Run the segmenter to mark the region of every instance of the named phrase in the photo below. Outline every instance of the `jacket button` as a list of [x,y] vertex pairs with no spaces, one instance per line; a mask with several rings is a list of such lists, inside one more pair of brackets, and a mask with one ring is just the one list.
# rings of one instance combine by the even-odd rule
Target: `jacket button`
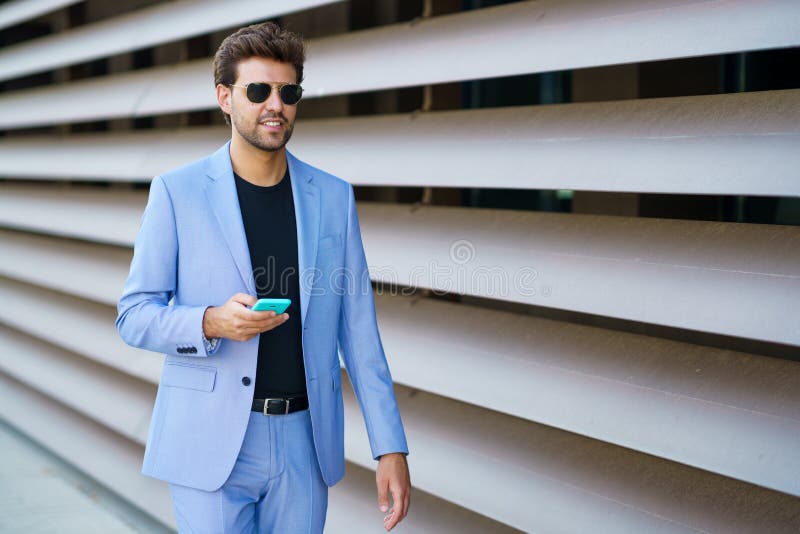
[[242,378],[242,383],[246,386],[248,386],[249,385],[251,381],[249,377],[246,376]]

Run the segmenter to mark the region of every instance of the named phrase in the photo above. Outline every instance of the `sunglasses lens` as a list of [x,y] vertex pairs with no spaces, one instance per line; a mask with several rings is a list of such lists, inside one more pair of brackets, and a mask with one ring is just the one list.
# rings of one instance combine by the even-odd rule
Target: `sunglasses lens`
[[302,94],[302,87],[297,84],[288,84],[283,86],[280,91],[281,100],[287,105],[293,105],[300,101]]
[[247,86],[247,96],[250,101],[254,103],[260,103],[265,101],[269,96],[271,89],[270,84],[260,83],[252,83]]

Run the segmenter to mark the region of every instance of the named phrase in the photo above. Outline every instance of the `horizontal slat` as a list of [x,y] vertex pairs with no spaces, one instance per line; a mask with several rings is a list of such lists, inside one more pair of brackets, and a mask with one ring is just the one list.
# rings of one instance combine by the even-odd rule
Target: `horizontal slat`
[[[789,532],[798,527],[799,499],[578,436],[404,388],[398,388],[398,398],[409,438],[414,447],[409,462],[419,488],[526,531],[552,531],[585,532],[593,526],[597,531],[676,532],[755,530],[775,532]],[[350,460],[369,468],[374,468],[358,406],[349,387],[345,387],[346,431],[346,454]],[[74,373],[63,378],[73,384],[61,386],[68,390],[81,384],[88,389],[94,382],[93,374],[80,377]],[[107,406],[114,406],[133,391],[121,392],[125,382],[119,382],[117,387],[106,396]],[[32,379],[29,385],[48,393],[53,390]],[[5,345],[12,346],[7,340],[20,335],[1,330]],[[19,356],[40,359],[43,348]],[[499,484],[506,489],[502,492],[486,492],[485,488]],[[83,404],[80,412],[93,417],[93,408]],[[536,514],[530,514],[530,503],[536,503]]]
[[[800,227],[751,224],[444,207],[421,207],[361,202],[358,208],[373,280],[594,314],[641,322],[800,346],[800,318],[792,312],[800,298]],[[752,303],[759,303],[759,314],[752,314]]]
[[0,309],[0,322],[19,331],[93,360],[95,369],[104,366],[151,383],[158,383],[165,357],[161,354],[137,349],[123,343],[114,326],[116,311],[114,306],[85,300],[74,296],[0,277],[0,299],[4,304]]
[[76,242],[0,230],[0,275],[114,306],[121,295],[132,257],[132,250],[120,247],[102,246],[95,244]]
[[[381,523],[385,514],[378,512],[374,467],[374,463],[367,468],[348,462],[346,466],[346,476],[340,483],[329,489],[329,506],[324,532],[328,534],[344,534],[363,533],[386,534]],[[397,528],[398,532],[440,533],[445,534],[459,533],[502,534],[518,533],[518,530],[438,498],[414,487],[412,482],[411,508],[409,514]]]
[[360,185],[373,185],[547,189],[697,194],[800,195],[800,96],[800,90],[781,91],[540,106],[513,107],[316,121],[299,124],[292,148],[315,165]]
[[[550,0],[521,2],[308,41],[305,90],[307,98],[390,88],[692,56],[800,45],[800,34],[795,30],[800,21],[800,3],[784,0],[745,2],[738,0],[672,0],[668,1],[608,0],[589,2],[581,0]],[[114,118],[143,116],[217,107],[210,58],[38,89],[21,91],[0,97],[0,129]]]
[[[791,0],[741,1],[737,0],[535,0],[519,2],[326,38],[314,41],[309,58],[308,77],[312,90],[319,94],[333,94],[572,69],[793,46],[800,44],[800,4]],[[358,76],[347,75],[358,71]]]
[[153,405],[153,385],[104,366],[98,366],[93,361],[77,357],[73,354],[12,330],[0,324],[0,338],[3,342],[4,350],[0,351],[0,371],[33,389],[46,394],[52,401],[80,412],[102,425],[133,442],[142,443],[146,441],[151,412]]
[[273,0],[269,2],[258,0],[229,0],[223,3],[212,0],[181,0],[167,2],[9,47],[0,51],[0,80],[9,79],[32,73],[161,44],[244,24],[249,22],[274,18],[278,16],[335,2],[341,0]]
[[[50,125],[62,123],[164,114],[174,112],[213,108],[216,104],[213,82],[213,73],[209,58],[187,62],[93,78],[57,85],[51,85],[9,93],[0,96],[0,130]],[[30,106],[29,114],[20,114],[19,106]]]
[[[534,106],[305,121],[299,122],[289,149],[313,164],[359,185],[374,185],[561,189],[693,194],[800,196],[800,90],[775,91],[546,106]],[[10,138],[0,141],[0,175],[22,179],[65,179],[127,181],[147,181],[154,176],[211,153],[230,137],[230,130],[219,126],[150,132],[87,134],[63,137],[45,136]],[[47,146],[48,158],[41,158],[42,147]],[[356,146],[359,157],[349,156]],[[398,159],[398,153],[415,155]]]
[[[796,475],[800,470],[796,451],[800,446],[800,363],[624,333],[426,299],[415,300],[394,296],[380,296],[376,299],[383,337],[396,382],[711,471],[790,493],[800,493]],[[0,321],[101,362],[156,382],[162,357],[139,351],[139,358],[127,357],[134,350],[114,350],[121,343],[113,326],[113,313],[110,308],[0,278],[0,298],[10,306],[0,312]],[[58,328],[48,326],[67,316],[72,319]],[[571,398],[569,404],[548,402],[554,398]],[[95,340],[91,348],[83,346],[87,334]],[[680,423],[665,426],[664,422],[680,416]],[[453,380],[452,368],[460,369],[459,380]]]
[[[85,134],[66,136],[33,136],[0,138],[0,176],[16,178],[64,179],[126,181],[144,182],[156,175],[212,153],[230,138],[231,130],[223,127],[196,127],[196,128],[159,130],[119,133]],[[43,143],[47,144],[52,160],[47,164],[41,156]],[[299,123],[294,137],[299,136]],[[27,158],[28,166],[21,163]]]
[[33,187],[0,185],[0,227],[12,228],[129,247],[133,245],[147,198],[147,191],[84,187]]
[[[429,206],[421,207],[361,202],[358,209],[373,280],[606,316],[647,323],[784,344],[800,345],[800,319],[791,312],[800,298],[800,227],[769,225]],[[48,223],[70,228],[69,220],[52,211]],[[753,315],[747,303],[762,303],[759,314]],[[91,207],[74,196],[76,204]],[[65,205],[71,197],[62,195]]]
[[0,6],[0,29],[6,28],[47,13],[79,2],[81,0],[10,0]]
[[[0,385],[11,377],[59,405],[69,408],[98,424],[143,446],[146,440],[155,391],[152,384],[147,384],[108,369],[99,368],[64,351],[0,326],[0,339],[6,349],[0,356]],[[374,462],[366,468],[348,465],[348,475],[343,483],[333,487],[330,506],[335,509],[325,531],[343,532],[346,524],[342,520],[348,519],[351,533],[353,521],[366,526],[371,523],[372,528],[358,532],[379,531],[382,515],[376,510]],[[454,528],[461,532],[513,532],[511,528],[481,516],[418,490],[414,490],[411,495],[415,505],[415,514],[404,521],[404,527],[412,530],[430,532],[452,532]],[[356,502],[355,497],[370,494],[369,498]],[[147,478],[137,472],[136,478]]]
[[[400,408],[408,437],[416,485],[436,494],[449,495],[449,500],[529,532],[791,532],[800,528],[800,499],[625,449],[536,424],[521,424],[518,419],[405,388],[396,388]],[[343,389],[346,400],[346,454],[357,463],[371,463],[364,424],[356,424],[357,408],[351,389]],[[568,403],[571,399],[550,399]]]
[[384,346],[391,357],[392,374],[395,382],[657,456],[800,496],[800,363],[562,322],[432,300],[382,296],[376,302]]

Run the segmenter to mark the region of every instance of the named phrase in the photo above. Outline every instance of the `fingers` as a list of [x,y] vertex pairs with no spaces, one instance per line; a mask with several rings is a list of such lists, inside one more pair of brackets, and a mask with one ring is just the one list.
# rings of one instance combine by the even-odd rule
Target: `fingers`
[[288,312],[278,315],[273,311],[269,310],[263,311],[254,311],[245,307],[240,307],[233,310],[232,315],[247,327],[262,328],[265,326],[276,326],[288,319]]
[[394,487],[391,490],[393,505],[391,513],[384,518],[384,528],[388,531],[395,527],[405,516],[405,497],[399,489]]
[[247,306],[251,306],[255,304],[258,300],[255,296],[243,293],[235,293],[230,299],[230,301],[237,302],[243,305]]
[[[376,482],[379,500],[379,508],[384,512],[389,512],[384,518],[384,529],[390,531],[407,516],[410,505],[411,484],[405,456],[393,453],[381,456],[378,465],[376,473]],[[388,509],[389,499],[391,493],[392,503],[392,508]]]
[[277,316],[272,312],[253,312],[259,314],[268,314],[262,319],[255,319],[237,318],[234,323],[237,333],[250,336],[256,335],[263,332],[269,331],[283,324],[289,319],[289,315],[285,313]]
[[289,317],[290,316],[286,313],[280,315],[268,317],[265,321],[258,321],[254,323],[259,332],[263,332],[271,330],[275,328],[288,321]]
[[378,505],[381,512],[387,512],[389,509],[389,502],[388,481],[384,480],[378,480]]
[[253,311],[244,307],[239,307],[232,310],[226,322],[226,329],[230,335],[226,337],[239,341],[246,341],[263,332],[269,331],[285,323],[290,318],[288,313],[276,315],[274,311]]
[[[401,521],[407,516],[408,511],[410,504],[410,488],[400,483],[393,483],[391,477],[384,478],[379,476],[376,480],[378,488],[378,499],[379,509],[383,512],[389,512],[384,518],[383,525],[386,531],[390,531]],[[392,500],[392,508],[389,510],[389,497],[390,493]]]
[[218,329],[223,332],[223,336],[238,341],[247,341],[261,333],[269,331],[286,322],[290,318],[288,313],[276,315],[274,311],[254,311],[250,309],[258,300],[255,296],[240,292],[233,295],[223,307],[225,311],[220,318]]
[[289,317],[288,313],[277,315],[272,311],[262,311],[260,312],[254,312],[246,320],[248,327],[257,328],[263,330],[265,327],[271,329],[287,321]]

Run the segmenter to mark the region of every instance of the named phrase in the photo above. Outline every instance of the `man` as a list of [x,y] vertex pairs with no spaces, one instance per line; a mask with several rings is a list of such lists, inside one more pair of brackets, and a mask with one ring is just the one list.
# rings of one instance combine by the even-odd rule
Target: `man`
[[[408,512],[410,493],[406,440],[376,322],[373,298],[351,184],[306,164],[284,149],[292,134],[303,79],[304,46],[300,37],[269,22],[243,28],[225,39],[213,59],[218,103],[231,129],[232,139],[211,155],[153,179],[116,320],[119,333],[128,344],[166,354],[150,426],[142,472],[168,482],[180,532],[321,532],[326,518],[328,489],[344,476],[343,407],[337,340],[367,427],[371,452],[377,461],[378,508],[387,514],[383,526],[390,531]],[[283,314],[249,309],[259,298],[291,298],[291,305]]]

